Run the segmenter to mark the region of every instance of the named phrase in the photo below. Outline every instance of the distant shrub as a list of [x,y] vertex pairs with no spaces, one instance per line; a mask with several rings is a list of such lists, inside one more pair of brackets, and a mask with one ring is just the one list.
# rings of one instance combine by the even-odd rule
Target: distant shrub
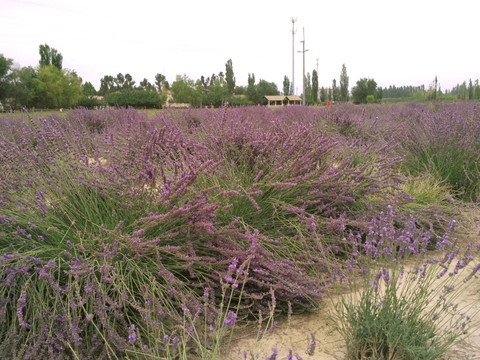
[[82,96],[84,97],[80,98],[77,104],[78,107],[83,107],[89,109],[93,109],[101,106],[105,104],[104,102],[97,99],[93,97],[86,96]]
[[158,108],[162,107],[161,98],[157,92],[137,89],[132,90],[123,90],[109,94],[105,98],[108,105],[115,106],[127,107],[129,106],[137,108]]

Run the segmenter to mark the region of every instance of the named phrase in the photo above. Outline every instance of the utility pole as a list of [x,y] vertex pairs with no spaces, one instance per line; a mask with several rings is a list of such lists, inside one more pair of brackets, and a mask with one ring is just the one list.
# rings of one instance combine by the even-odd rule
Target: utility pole
[[292,17],[291,19],[292,25],[292,94],[290,95],[294,95],[295,94],[294,77],[294,60],[295,56],[294,45],[294,38],[296,30],[295,29],[295,23],[297,20],[297,19]]
[[303,29],[303,39],[301,42],[303,45],[303,50],[297,52],[302,52],[303,54],[303,105],[307,104],[306,103],[305,98],[305,52],[309,49],[305,50],[305,36],[304,27]]

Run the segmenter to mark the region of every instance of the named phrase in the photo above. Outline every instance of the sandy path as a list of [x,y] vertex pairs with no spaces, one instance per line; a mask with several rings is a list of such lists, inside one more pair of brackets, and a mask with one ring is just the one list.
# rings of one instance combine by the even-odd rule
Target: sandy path
[[[327,315],[327,311],[320,311],[317,313],[292,316],[289,324],[285,321],[279,321],[275,331],[266,335],[259,341],[256,340],[257,328],[243,331],[244,334],[236,334],[235,344],[227,358],[232,360],[239,359],[244,359],[244,352],[246,351],[250,360],[252,355],[254,359],[265,359],[272,354],[275,347],[278,351],[278,359],[285,359],[289,352],[289,349],[293,349],[293,354],[297,353],[304,359],[319,359],[332,360],[343,359],[345,355],[344,348],[344,342],[341,336],[333,330]],[[306,351],[310,343],[311,338],[310,334],[314,334],[316,339],[317,344],[315,352],[313,356],[306,355]]]

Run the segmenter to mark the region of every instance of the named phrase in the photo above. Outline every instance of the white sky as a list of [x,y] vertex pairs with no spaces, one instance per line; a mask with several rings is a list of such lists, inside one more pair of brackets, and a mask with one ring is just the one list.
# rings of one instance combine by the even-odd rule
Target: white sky
[[281,92],[285,74],[292,80],[292,17],[296,17],[295,52],[295,86],[297,94],[301,93],[302,66],[301,41],[304,27],[306,50],[306,73],[316,69],[318,58],[319,86],[330,87],[334,78],[339,82],[342,63],[346,64],[350,88],[362,77],[374,78],[379,86],[424,85],[428,88],[436,75],[443,89],[448,89],[464,81],[480,79],[480,49],[479,44],[480,0],[288,0],[245,0],[241,1],[219,0],[140,0],[132,1],[114,0],[0,0],[0,53],[22,66],[37,66],[39,59],[38,46],[45,43],[59,51],[63,56],[63,67],[75,70],[84,81],[89,81],[98,89],[102,76],[130,73],[137,84],[146,77],[153,84],[155,73],[163,73],[172,84],[177,74],[185,74],[196,81],[202,75],[207,77],[225,70],[225,63],[231,57],[237,85],[247,85],[248,73],[254,73],[256,80],[262,79],[276,83]]

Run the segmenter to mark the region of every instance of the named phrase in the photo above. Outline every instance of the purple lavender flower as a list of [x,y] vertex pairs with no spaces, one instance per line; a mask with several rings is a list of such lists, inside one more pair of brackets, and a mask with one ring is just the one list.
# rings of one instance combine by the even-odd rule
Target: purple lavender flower
[[225,324],[234,325],[237,317],[237,315],[234,311],[230,310],[229,310],[227,314],[227,315],[224,320]]
[[312,332],[311,335],[311,339],[308,347],[306,351],[307,355],[314,355],[316,347],[316,341],[315,336]]
[[266,360],[276,360],[277,358],[278,352],[277,348],[274,348],[273,351],[272,355],[270,355],[269,358],[268,356]]
[[131,344],[132,343],[136,342],[135,325],[133,323],[130,327],[129,332],[128,340]]

